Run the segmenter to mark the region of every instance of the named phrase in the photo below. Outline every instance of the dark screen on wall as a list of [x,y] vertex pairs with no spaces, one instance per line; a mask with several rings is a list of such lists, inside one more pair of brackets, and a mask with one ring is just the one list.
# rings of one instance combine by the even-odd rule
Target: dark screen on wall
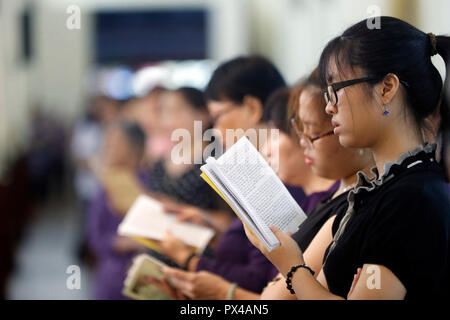
[[95,13],[95,37],[96,63],[136,63],[153,61],[168,60],[207,59],[207,12],[203,8],[195,10],[168,10],[146,11],[99,12]]

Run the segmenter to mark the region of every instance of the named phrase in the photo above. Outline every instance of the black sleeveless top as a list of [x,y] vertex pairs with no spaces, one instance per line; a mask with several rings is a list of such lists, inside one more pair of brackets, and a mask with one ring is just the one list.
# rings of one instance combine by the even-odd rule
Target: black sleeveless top
[[348,206],[347,197],[348,192],[343,193],[333,199],[332,198],[334,191],[325,198],[317,203],[309,213],[304,222],[300,225],[298,230],[291,236],[297,243],[303,252],[304,252],[326,221],[333,216],[341,212],[345,212]]
[[[347,297],[357,268],[367,264],[381,265],[391,270],[407,290],[406,299],[448,298],[450,291],[450,202],[443,170],[436,162],[434,156],[435,146],[424,144],[413,151],[402,154],[397,162],[385,164],[385,174],[379,179],[368,180],[362,172],[358,173],[358,182],[348,195],[349,206],[347,212],[338,213],[333,225],[334,241],[325,252],[323,268],[329,290],[333,293],[342,297]],[[346,225],[337,241],[336,236],[341,222]],[[372,170],[378,178],[376,167]]]

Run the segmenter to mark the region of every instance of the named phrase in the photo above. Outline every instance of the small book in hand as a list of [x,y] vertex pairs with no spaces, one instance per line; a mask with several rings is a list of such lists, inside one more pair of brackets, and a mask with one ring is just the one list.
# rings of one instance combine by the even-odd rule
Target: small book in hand
[[175,237],[180,239],[198,253],[202,253],[210,241],[213,237],[215,233],[213,229],[187,222],[178,222],[175,214],[165,213],[162,203],[146,195],[140,195],[133,204],[120,224],[118,228],[118,234],[124,236],[130,237],[156,251],[160,251],[158,244],[154,240],[160,241],[164,239],[166,231],[170,231]]
[[294,233],[306,218],[306,214],[297,203],[273,170],[248,139],[244,136],[239,140],[221,156],[217,160],[211,156],[206,160],[206,164],[201,167],[202,172],[201,176],[230,206],[242,221],[260,240],[269,251],[277,247],[280,243],[269,227],[273,225],[282,231]]
[[155,279],[156,281],[160,281],[166,278],[166,282],[170,287],[174,287],[170,279],[164,275],[161,269],[167,265],[165,263],[153,257],[146,254],[140,254],[133,259],[133,262],[127,273],[127,276],[124,282],[124,286],[122,290],[122,294],[130,298],[137,300],[173,300],[173,298],[167,293],[154,284],[148,279]]

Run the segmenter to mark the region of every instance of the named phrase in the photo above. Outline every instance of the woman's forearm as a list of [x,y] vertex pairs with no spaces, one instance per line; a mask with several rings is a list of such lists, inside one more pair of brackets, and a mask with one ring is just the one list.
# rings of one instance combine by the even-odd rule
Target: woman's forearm
[[190,260],[188,265],[187,268],[188,271],[194,272],[196,271],[198,262],[200,258],[197,256],[194,257]]
[[286,283],[284,278],[280,275],[279,276],[280,278],[274,283],[268,285],[263,291],[260,297],[261,300],[295,300],[297,299],[296,295],[291,294],[286,288]]
[[292,277],[292,286],[295,292],[295,294],[299,300],[346,300],[339,296],[333,294],[322,285],[307,269],[303,268],[298,268],[294,273]]

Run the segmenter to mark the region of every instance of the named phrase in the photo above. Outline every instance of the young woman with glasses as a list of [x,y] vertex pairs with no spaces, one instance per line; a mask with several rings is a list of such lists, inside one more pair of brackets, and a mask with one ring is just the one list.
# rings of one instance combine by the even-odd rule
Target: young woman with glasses
[[328,43],[321,55],[319,73],[326,88],[326,112],[332,116],[332,123],[340,144],[346,147],[368,148],[372,151],[376,165],[374,169],[376,177],[371,179],[361,172],[356,185],[348,194],[348,210],[337,215],[332,227],[333,240],[325,252],[322,268],[312,270],[297,244],[291,237],[273,228],[275,235],[279,238],[281,245],[269,253],[247,229],[247,236],[274,264],[286,278],[286,288],[299,299],[437,299],[448,298],[450,283],[450,202],[447,191],[444,170],[435,157],[435,146],[423,141],[423,123],[431,115],[439,111],[441,133],[449,128],[448,102],[442,96],[442,80],[431,60],[432,55],[439,54],[448,65],[450,58],[450,38],[424,33],[407,23],[393,17],[380,17],[381,29],[368,29],[366,20],[359,22]]
[[[313,209],[309,212],[308,217],[300,226],[298,231],[291,236],[304,253],[305,262],[314,270],[319,270],[325,250],[332,239],[331,228],[336,215],[347,210],[347,195],[352,186],[356,183],[358,171],[369,172],[370,167],[374,166],[373,157],[369,151],[361,149],[345,148],[340,145],[338,137],[333,134],[331,118],[325,111],[325,104],[317,72],[315,70],[304,83],[301,91],[291,106],[295,111],[291,121],[292,126],[297,134],[303,149],[305,161],[316,175],[325,178],[339,181],[339,188],[330,193],[315,205]],[[273,284],[266,287],[262,294],[261,299],[296,299],[295,295],[290,294],[286,287],[285,279],[279,274]]]

